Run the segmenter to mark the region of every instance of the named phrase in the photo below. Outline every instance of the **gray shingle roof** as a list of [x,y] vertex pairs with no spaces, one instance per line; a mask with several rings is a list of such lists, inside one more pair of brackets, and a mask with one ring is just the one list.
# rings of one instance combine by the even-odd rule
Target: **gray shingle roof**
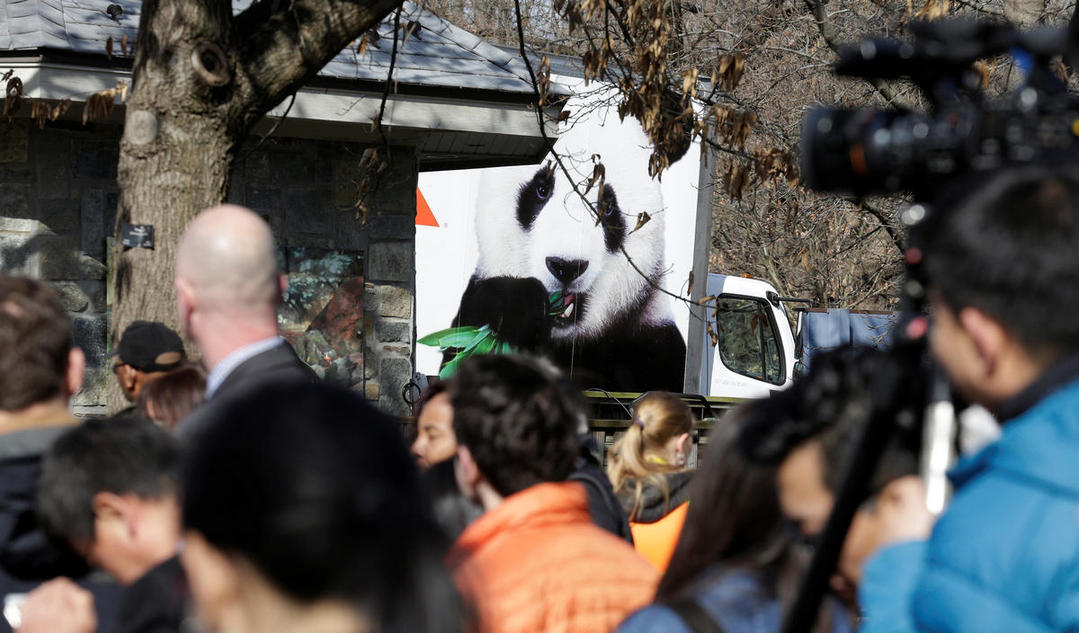
[[[421,26],[419,33],[410,35],[404,43],[399,39],[394,78],[397,84],[499,91],[508,93],[527,94],[533,92],[527,71],[519,57],[486,42],[410,2],[404,2],[401,24],[416,20]],[[108,38],[114,41],[114,54],[119,54],[121,42],[125,35],[130,43],[135,43],[141,2],[136,0],[0,0],[0,51],[54,49],[104,55]],[[392,14],[377,27],[380,38],[370,44],[363,55],[357,54],[355,46],[344,49],[326,65],[318,75],[325,77],[370,81],[385,81],[389,67],[393,38]],[[110,4],[119,4],[124,11],[118,20],[113,20],[105,11]],[[239,12],[251,4],[251,0],[233,0],[234,11]],[[570,94],[559,86],[552,86],[552,93]]]

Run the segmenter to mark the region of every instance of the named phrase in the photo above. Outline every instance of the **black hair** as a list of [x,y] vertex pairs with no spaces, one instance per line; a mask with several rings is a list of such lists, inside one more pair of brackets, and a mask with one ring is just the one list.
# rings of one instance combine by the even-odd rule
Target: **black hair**
[[[778,600],[786,609],[793,603],[810,560],[810,553],[795,540],[783,519],[776,484],[776,466],[747,459],[740,449],[737,440],[745,427],[760,423],[771,413],[766,400],[757,400],[742,405],[725,414],[710,433],[704,464],[691,481],[689,494],[692,499],[676,546],[668,566],[658,585],[655,600],[659,603],[672,603],[692,596],[708,583],[720,582],[723,574],[738,569],[757,572],[762,580],[762,588],[767,598]],[[834,631],[833,621],[844,616],[833,609],[822,609],[811,631],[818,632]]]
[[912,241],[923,249],[929,284],[954,311],[973,306],[994,318],[1033,353],[1066,353],[1079,348],[1079,320],[1074,316],[1079,310],[1079,176],[1074,169],[1038,166],[1001,171],[987,178],[983,173],[976,184],[966,180],[942,195],[929,218],[913,232]]
[[[844,347],[817,355],[807,373],[799,378],[785,391],[775,392],[761,403],[762,412],[743,429],[738,441],[741,449],[750,459],[764,463],[778,465],[795,449],[810,440],[817,440],[822,448],[824,485],[835,494],[839,491],[845,471],[861,433],[871,407],[870,382],[883,365],[895,361],[888,352],[858,347]],[[917,473],[920,438],[916,432],[897,428],[893,433],[869,487],[870,492],[877,491],[889,482],[903,476]],[[909,402],[916,403],[921,401],[912,386]]]
[[579,448],[578,427],[583,426],[584,415],[581,395],[546,362],[520,355],[480,355],[461,363],[450,384],[449,392],[454,413],[453,424],[458,443],[468,448],[480,470],[498,493],[506,497],[541,482],[563,481],[572,472]]
[[143,418],[128,415],[109,419],[91,419],[59,436],[45,455],[37,491],[37,516],[42,526],[51,536],[73,543],[92,543],[95,538],[94,496],[99,493],[132,494],[144,499],[157,499],[175,493],[179,466],[179,450],[175,438]]
[[357,606],[383,633],[428,632],[458,632],[461,628],[459,599],[442,561],[447,543],[430,515],[418,473],[395,422],[366,403],[357,393],[327,385],[300,384],[257,389],[219,408],[206,426],[187,440],[182,473],[184,523],[217,548],[250,561],[265,578],[292,599],[307,602],[331,598]]

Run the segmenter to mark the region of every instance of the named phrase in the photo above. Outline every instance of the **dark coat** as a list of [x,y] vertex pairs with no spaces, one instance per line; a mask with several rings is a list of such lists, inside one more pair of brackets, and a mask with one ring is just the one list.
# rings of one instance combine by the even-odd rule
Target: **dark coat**
[[120,633],[179,633],[185,630],[184,622],[187,616],[189,604],[189,588],[186,576],[178,558],[174,556],[166,561],[154,567],[123,591],[120,608]]
[[277,384],[312,383],[319,381],[313,370],[298,357],[290,345],[282,341],[282,343],[243,362],[230,372],[210,399],[197,408],[182,421],[177,430],[181,439],[186,440],[201,429],[220,410],[236,399],[242,398],[245,394],[262,386]]
[[90,571],[85,562],[70,550],[51,542],[38,524],[34,511],[37,484],[41,473],[42,457],[57,437],[71,426],[52,426],[26,430],[0,436],[0,593],[9,587],[34,586],[42,581],[59,576],[80,577]]
[[[631,517],[631,521],[635,523],[654,523],[662,519],[670,512],[689,499],[689,484],[693,475],[693,471],[679,471],[663,475],[667,485],[667,494],[659,487],[647,480],[642,481],[642,494],[640,503],[637,508],[636,515]],[[624,511],[629,515],[633,513],[635,501],[636,480],[628,479],[618,495]]]
[[[113,583],[91,580],[89,566],[70,549],[49,539],[40,526],[33,510],[43,456],[56,438],[70,428],[70,424],[36,428],[0,435],[0,609],[8,595],[28,592],[44,582],[60,576],[71,578],[94,595],[100,633],[115,631],[119,587]],[[11,629],[6,619],[0,616],[0,633],[9,633]]]

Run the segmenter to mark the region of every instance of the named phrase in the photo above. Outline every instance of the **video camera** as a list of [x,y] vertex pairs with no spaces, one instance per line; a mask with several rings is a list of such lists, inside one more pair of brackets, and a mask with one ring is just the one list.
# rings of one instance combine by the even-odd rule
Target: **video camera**
[[[900,217],[909,227],[917,225],[934,212],[932,203],[948,185],[974,173],[1033,163],[1079,163],[1079,100],[1068,94],[1066,79],[1053,73],[1053,60],[1061,55],[1072,68],[1079,66],[1079,6],[1068,27],[1021,31],[1009,25],[958,19],[911,23],[912,42],[871,38],[840,50],[835,73],[872,80],[905,79],[912,81],[928,99],[928,110],[817,108],[808,114],[802,132],[801,155],[803,183],[813,190],[861,195],[910,191],[916,200]],[[906,253],[907,276],[902,288],[899,318],[890,354],[872,377],[870,399],[864,427],[826,527],[817,544],[816,553],[784,624],[783,633],[808,633],[812,627],[852,519],[868,492],[867,488],[891,435],[898,429],[922,434],[922,471],[927,484],[929,510],[942,512],[947,496],[946,472],[954,444],[955,424],[946,382],[926,359],[926,285],[917,241]],[[1009,52],[1027,74],[1019,88],[997,98],[987,98],[975,61]],[[928,396],[919,417],[914,390]]]
[[[810,189],[859,195],[904,191],[931,192],[952,178],[973,171],[987,171],[1010,165],[1050,160],[1055,156],[1079,152],[1079,100],[1067,93],[1067,84],[1051,70],[1056,57],[1071,58],[1072,39],[1068,28],[1043,27],[1023,32],[1009,25],[956,18],[911,22],[912,42],[873,38],[839,49],[835,72],[839,75],[875,80],[904,79],[912,81],[928,99],[929,110],[815,108],[808,116],[803,126],[801,164],[803,180]],[[1009,53],[1026,73],[1026,80],[1019,88],[999,98],[986,97],[982,75],[975,67],[975,61]]]

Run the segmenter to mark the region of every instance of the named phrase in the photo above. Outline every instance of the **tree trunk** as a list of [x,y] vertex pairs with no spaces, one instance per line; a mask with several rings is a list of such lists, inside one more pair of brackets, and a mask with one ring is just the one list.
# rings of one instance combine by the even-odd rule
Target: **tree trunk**
[[[380,21],[401,0],[261,0],[234,17],[230,0],[147,0],[142,3],[139,34],[118,169],[120,194],[112,277],[115,292],[110,335],[115,342],[128,324],[137,319],[158,320],[178,329],[173,290],[174,256],[184,229],[200,210],[226,200],[231,163],[236,149],[263,115],[313,76],[341,49]],[[154,250],[121,247],[122,226],[129,223],[154,226]],[[114,381],[110,387],[109,408],[113,411],[126,404]]]

